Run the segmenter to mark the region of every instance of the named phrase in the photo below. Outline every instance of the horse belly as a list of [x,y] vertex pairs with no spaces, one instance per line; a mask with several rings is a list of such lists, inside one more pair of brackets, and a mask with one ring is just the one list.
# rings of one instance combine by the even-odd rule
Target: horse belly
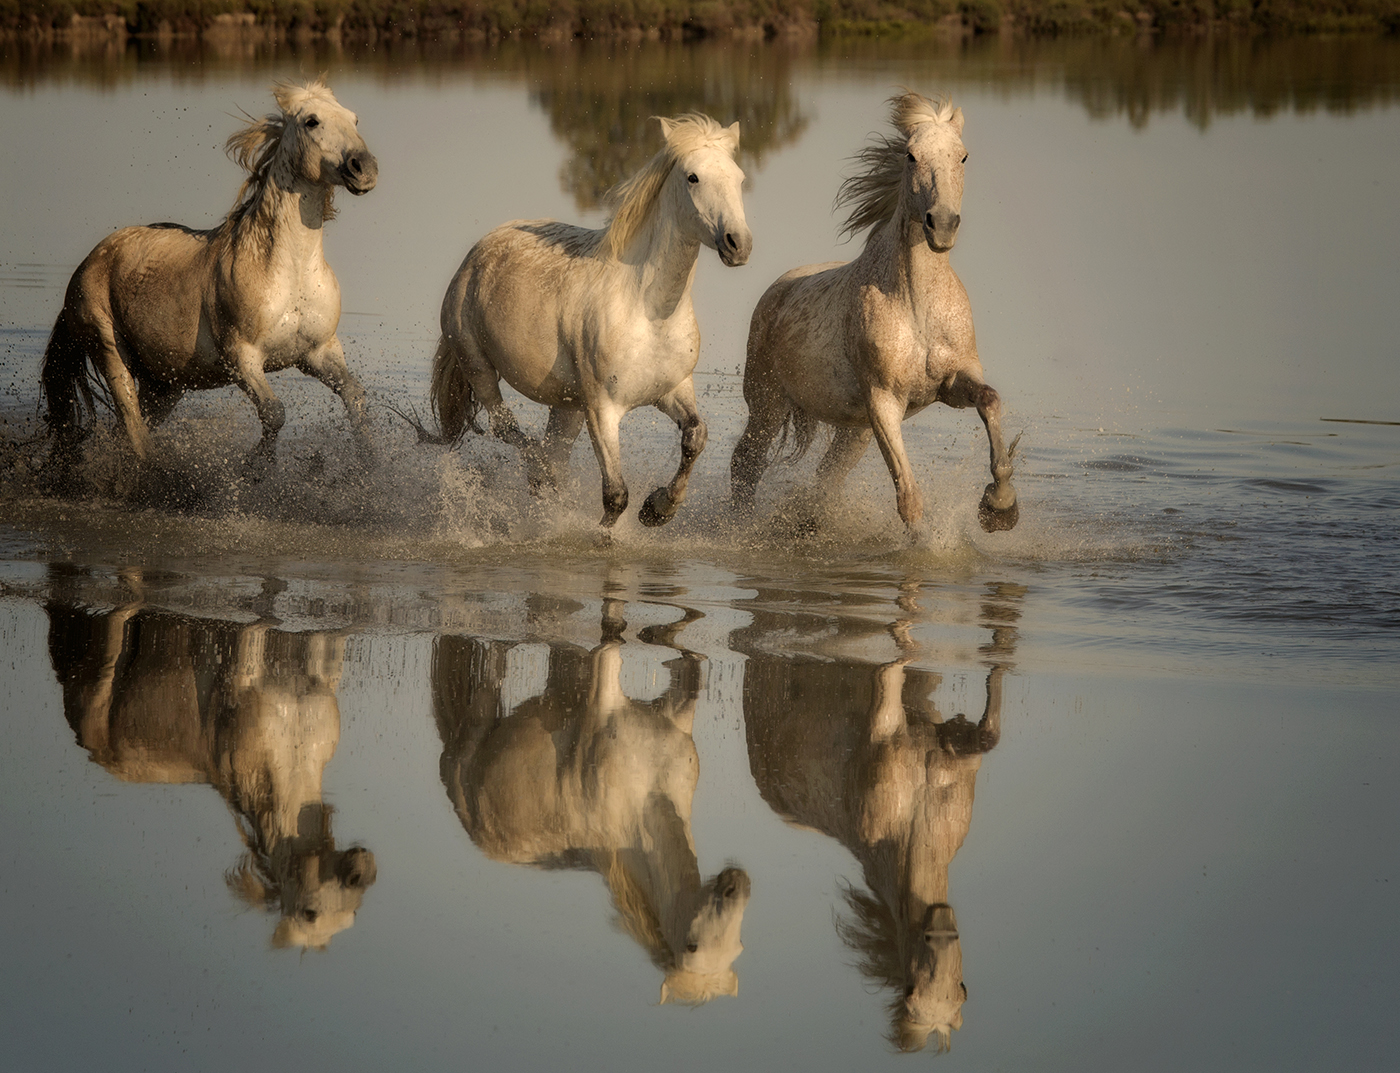
[[208,244],[201,238],[181,230],[128,228],[106,239],[90,257],[90,261],[106,251],[107,264],[107,297],[115,336],[136,377],[183,384],[198,349],[206,274],[202,258]]

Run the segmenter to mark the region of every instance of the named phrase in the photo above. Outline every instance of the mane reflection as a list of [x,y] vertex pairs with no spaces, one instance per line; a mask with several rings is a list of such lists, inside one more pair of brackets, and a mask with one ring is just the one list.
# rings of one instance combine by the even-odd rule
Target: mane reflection
[[[737,995],[738,981],[732,963],[742,950],[740,930],[751,887],[747,873],[732,864],[707,880],[701,877],[690,828],[691,808],[698,777],[698,757],[691,733],[700,682],[701,657],[683,649],[665,665],[670,676],[663,694],[651,702],[631,699],[622,690],[622,628],[617,601],[605,601],[603,641],[591,650],[568,643],[547,643],[545,683],[537,694],[513,702],[509,657],[519,643],[455,636],[439,638],[432,667],[434,713],[443,744],[440,775],[468,836],[492,860],[542,867],[595,871],[607,885],[620,927],[640,945],[664,976],[659,1001],[699,1005],[719,995]],[[649,635],[669,644],[674,628]]]
[[322,799],[322,776],[339,740],[338,688],[344,653],[343,637],[326,633],[287,633],[260,622],[249,624],[201,619],[144,607],[139,599],[110,611],[95,611],[58,601],[48,603],[50,659],[63,693],[65,719],[92,760],[123,781],[139,783],[207,783],[217,790],[233,814],[247,852],[225,876],[230,890],[246,903],[280,914],[272,939],[274,946],[324,949],[335,934],[351,926],[364,894],[377,877],[373,853],[359,846],[338,850],[331,829],[332,809]]

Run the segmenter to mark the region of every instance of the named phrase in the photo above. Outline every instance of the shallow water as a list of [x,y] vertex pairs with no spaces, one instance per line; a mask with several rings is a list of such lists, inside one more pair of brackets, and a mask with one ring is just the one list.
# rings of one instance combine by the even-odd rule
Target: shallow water
[[[861,43],[815,50],[752,48],[93,57],[65,63],[5,55],[0,263],[0,706],[14,740],[0,762],[5,835],[3,1032],[15,1068],[451,1067],[857,1066],[894,1059],[890,1013],[910,975],[879,937],[912,904],[948,903],[957,920],[935,943],[958,1026],[940,1063],[974,1068],[1385,1069],[1394,1048],[1400,657],[1400,373],[1393,338],[1400,218],[1396,47],[1323,42],[1138,50],[1061,42],[1010,50]],[[497,221],[527,214],[600,221],[599,190],[637,162],[649,115],[695,106],[743,123],[755,256],[739,271],[703,259],[695,296],[705,342],[697,382],[711,437],[682,514],[664,530],[643,530],[632,513],[601,543],[597,469],[582,442],[559,501],[532,503],[512,453],[474,437],[459,451],[420,446],[386,406],[422,408],[441,292],[471,241]],[[376,401],[377,467],[356,464],[338,401],[292,372],[273,380],[290,413],[275,471],[258,485],[241,476],[257,422],[233,391],[188,398],[157,436],[170,461],[140,475],[105,431],[91,437],[81,496],[37,493],[36,367],[69,272],[107,229],[142,220],[215,221],[237,180],[219,150],[237,107],[260,112],[272,77],[325,68],[382,164],[380,187],[363,199],[342,198],[326,247],[343,286],[345,350]],[[967,114],[968,179],[955,265],[972,298],[984,363],[1020,441],[1021,525],[989,536],[976,525],[987,447],[975,414],[929,409],[904,430],[929,509],[918,533],[905,534],[874,451],[814,535],[783,528],[813,462],[766,477],[753,522],[726,512],[728,458],[745,418],[738,377],[749,310],[771,278],[795,264],[849,256],[829,207],[840,177],[896,85],[951,92]],[[703,937],[696,954],[728,963],[701,1009],[656,1005],[681,949],[676,914],[730,865],[748,874],[741,953]],[[676,437],[660,415],[638,411],[622,427],[633,502],[675,468]],[[535,768],[544,741],[578,763],[552,781]],[[537,808],[535,821],[490,812],[495,799]],[[929,788],[913,812],[896,806],[910,779]],[[890,846],[917,847],[901,886]]]

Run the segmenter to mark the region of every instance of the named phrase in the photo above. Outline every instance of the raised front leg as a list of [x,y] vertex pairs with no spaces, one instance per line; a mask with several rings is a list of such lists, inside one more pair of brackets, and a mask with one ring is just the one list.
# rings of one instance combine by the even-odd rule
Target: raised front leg
[[986,486],[979,508],[979,521],[984,531],[991,532],[1013,529],[1019,519],[1016,492],[1011,482],[1013,471],[1012,461],[1017,440],[1009,448],[1004,444],[1001,426],[1002,407],[998,393],[989,385],[964,373],[960,373],[944,399],[949,405],[961,408],[975,406],[988,434],[993,482]]
[[373,459],[373,448],[369,433],[368,408],[364,389],[347,367],[339,337],[332,336],[328,341],[316,348],[297,365],[302,372],[319,380],[337,394],[343,401],[361,457],[367,462]]
[[670,521],[685,498],[689,476],[696,460],[705,447],[707,440],[707,427],[699,415],[692,378],[688,378],[670,393],[656,402],[656,407],[677,423],[681,432],[681,460],[676,473],[668,486],[654,490],[642,507],[638,517],[644,526],[656,527]]
[[922,517],[923,503],[903,444],[901,427],[907,407],[907,399],[902,399],[886,389],[874,388],[870,393],[867,405],[872,429],[895,485],[897,509],[907,528],[914,528]]
[[590,404],[585,411],[587,426],[602,476],[603,515],[599,524],[610,529],[627,507],[628,491],[621,471],[619,429],[623,411],[609,400],[603,399]]

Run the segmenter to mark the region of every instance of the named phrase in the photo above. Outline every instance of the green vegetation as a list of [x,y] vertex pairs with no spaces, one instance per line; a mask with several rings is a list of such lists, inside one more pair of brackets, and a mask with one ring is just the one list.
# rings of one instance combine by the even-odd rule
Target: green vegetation
[[904,35],[929,31],[964,33],[1008,31],[1027,34],[1180,32],[1220,26],[1272,33],[1400,32],[1400,0],[561,0],[555,4],[537,0],[0,0],[0,33],[10,36],[272,33],[294,36],[410,37],[445,34],[487,40],[518,36],[558,38],[637,36],[677,39],[731,35]]

